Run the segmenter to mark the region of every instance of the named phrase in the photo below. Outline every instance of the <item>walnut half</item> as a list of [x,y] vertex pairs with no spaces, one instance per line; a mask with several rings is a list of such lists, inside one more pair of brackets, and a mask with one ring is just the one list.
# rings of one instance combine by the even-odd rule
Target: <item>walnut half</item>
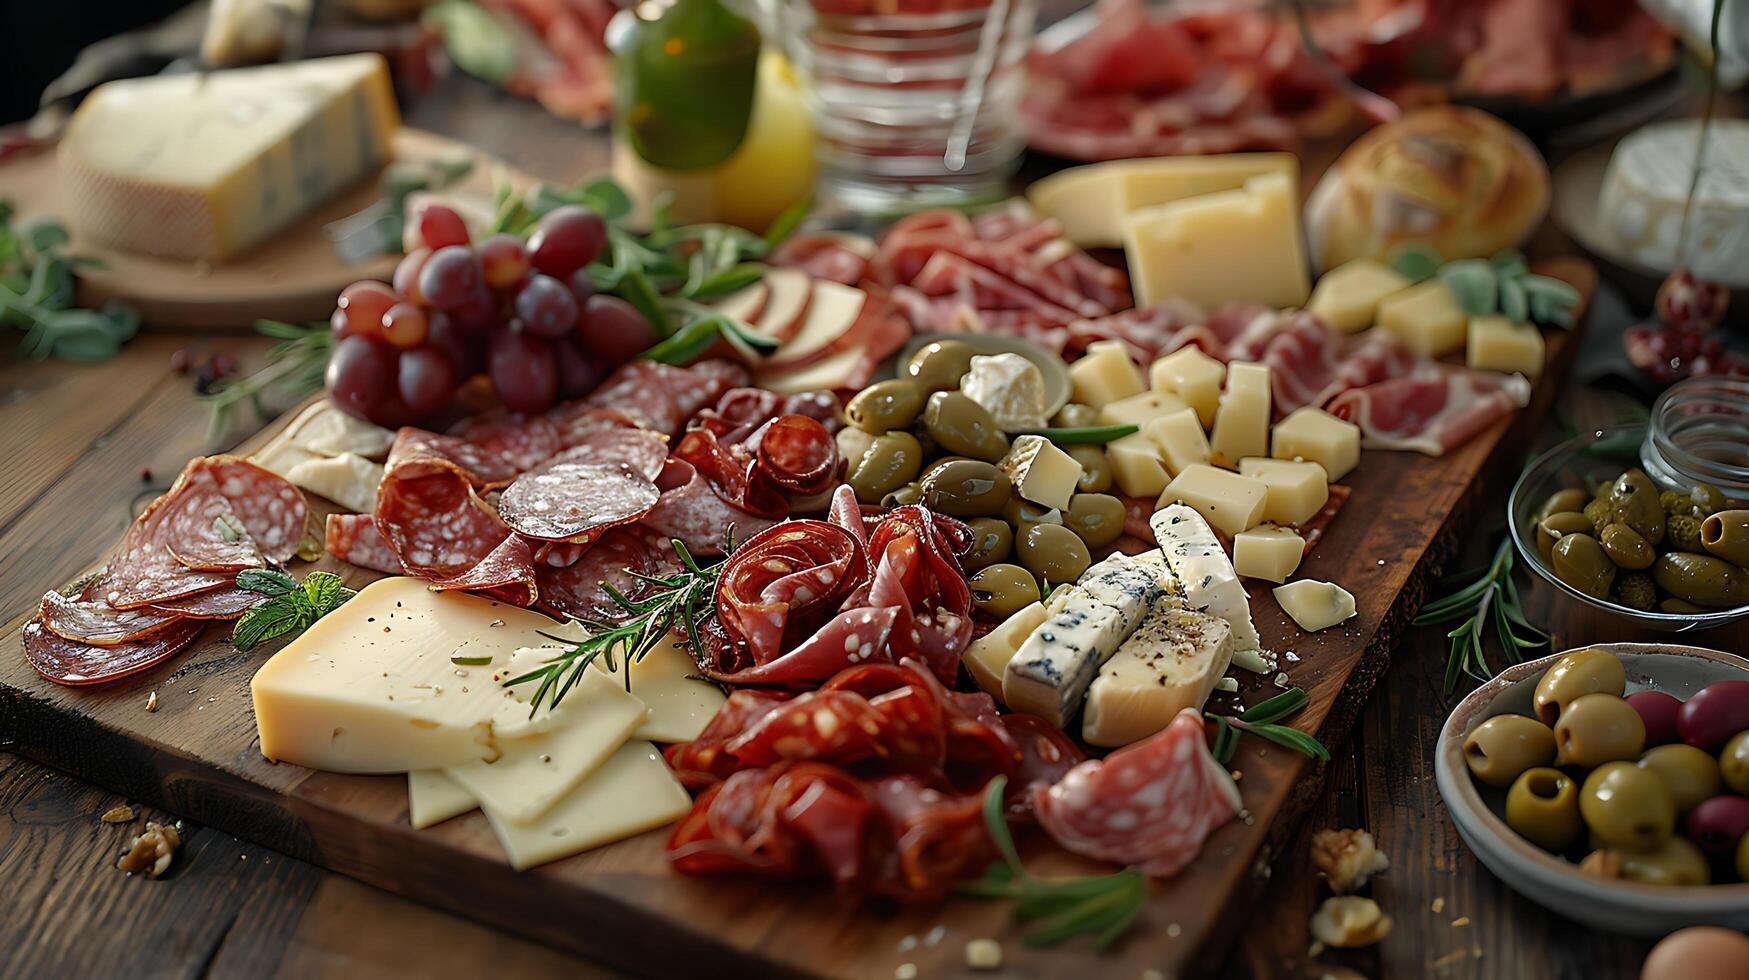
[[1326,899],[1310,920],[1310,932],[1318,942],[1328,947],[1353,948],[1368,946],[1378,942],[1392,929],[1392,918],[1383,914],[1376,902],[1369,898],[1354,896],[1339,896]]
[[1313,866],[1327,880],[1332,891],[1339,895],[1347,894],[1360,888],[1372,877],[1387,871],[1389,864],[1387,856],[1377,849],[1372,835],[1368,831],[1351,829],[1326,829],[1318,832],[1313,836],[1310,847]]
[[122,855],[117,865],[117,869],[131,874],[143,871],[153,878],[161,876],[168,868],[174,854],[181,842],[179,833],[174,826],[148,822],[144,831],[130,842],[129,850]]

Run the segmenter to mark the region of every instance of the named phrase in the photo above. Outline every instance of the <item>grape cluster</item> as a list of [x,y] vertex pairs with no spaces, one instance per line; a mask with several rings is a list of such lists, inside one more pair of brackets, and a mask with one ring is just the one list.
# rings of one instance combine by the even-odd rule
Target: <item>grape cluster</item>
[[346,411],[387,427],[414,424],[444,412],[463,383],[483,373],[500,401],[513,411],[534,412],[591,391],[607,370],[636,356],[657,340],[652,324],[630,304],[615,296],[596,293],[586,268],[605,248],[607,227],[600,216],[580,206],[564,206],[544,215],[526,242],[512,234],[495,234],[475,244],[462,217],[450,207],[433,204],[417,215],[413,244],[387,284],[373,280],[354,283],[341,292],[330,323],[336,343],[325,376],[331,398]]

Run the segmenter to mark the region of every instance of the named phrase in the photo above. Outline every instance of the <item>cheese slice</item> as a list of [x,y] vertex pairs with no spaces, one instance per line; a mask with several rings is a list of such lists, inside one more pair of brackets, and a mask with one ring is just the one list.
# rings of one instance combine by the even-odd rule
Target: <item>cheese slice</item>
[[1314,632],[1336,625],[1356,615],[1357,611],[1354,596],[1332,583],[1306,579],[1273,588],[1272,592],[1284,611],[1305,631]]
[[1135,211],[1124,220],[1124,245],[1138,309],[1154,306],[1173,298],[1188,300],[1208,309],[1232,302],[1250,302],[1278,308],[1297,307],[1306,303],[1310,286],[1300,224],[1300,203],[1296,177],[1276,171],[1249,178],[1241,188],[1211,193]]
[[[698,677],[699,667],[674,635],[670,634],[630,667],[630,693],[648,707],[648,716],[632,734],[632,738],[667,743],[687,742],[696,739],[727,699],[719,687]],[[625,685],[618,669],[624,665],[616,661],[611,671],[598,659],[589,669],[606,673],[616,684]]]
[[165,74],[106,83],[92,92],[76,111],[59,148],[68,220],[78,238],[130,251],[177,259],[222,261],[274,235],[342,189],[370,175],[388,158],[399,121],[386,63],[374,53],[224,71]]
[[1067,508],[1083,472],[1079,462],[1046,438],[1036,435],[1019,435],[1014,438],[1009,450],[997,466],[1010,480],[1016,493],[1023,499],[1053,509]]
[[1064,170],[1033,183],[1026,192],[1031,203],[1043,214],[1060,222],[1066,237],[1080,247],[1121,247],[1123,217],[1140,208],[1240,188],[1249,178],[1274,171],[1297,177],[1297,159],[1290,153],[1241,153],[1204,156],[1164,157],[1103,162]]
[[384,465],[349,452],[332,457],[309,459],[295,465],[284,476],[293,484],[320,495],[355,513],[369,513],[374,509],[377,490],[385,471]]
[[1234,644],[1233,663],[1246,669],[1261,673],[1271,668],[1261,649],[1261,643],[1251,616],[1248,596],[1232,565],[1207,521],[1195,510],[1185,504],[1171,504],[1153,515],[1150,524],[1167,562],[1192,609],[1220,617],[1231,627]]
[[989,632],[971,642],[962,657],[962,662],[979,687],[999,700],[1003,697],[1003,676],[1007,665],[1030,634],[1047,620],[1048,614],[1043,603],[1034,602],[1019,610]]
[[1174,596],[1157,599],[1135,632],[1103,666],[1089,688],[1083,722],[1082,738],[1092,746],[1113,747],[1131,744],[1164,729],[1184,707],[1200,709],[1231,661],[1233,646],[1231,626],[1218,617],[1181,608]]
[[1267,365],[1255,363],[1234,363],[1229,366],[1225,391],[1222,396],[1210,434],[1210,444],[1213,454],[1223,465],[1235,466],[1242,457],[1267,455],[1271,414],[1271,384],[1270,369]]
[[298,446],[316,455],[331,456],[352,453],[371,459],[381,460],[391,448],[397,431],[379,426],[344,412],[330,400],[323,398],[313,403],[300,413],[286,429]]
[[624,744],[593,773],[534,824],[517,824],[486,803],[481,807],[513,867],[519,871],[640,834],[675,821],[691,809],[692,799],[668,768],[660,753],[648,742],[634,741]]
[[785,371],[764,371],[757,373],[755,379],[759,387],[782,394],[795,394],[823,390],[834,390],[859,387],[869,376],[866,352],[860,348],[850,348],[827,356],[799,368]]
[[409,816],[411,825],[417,830],[429,827],[478,808],[480,800],[464,787],[447,776],[440,770],[416,770],[408,773]]

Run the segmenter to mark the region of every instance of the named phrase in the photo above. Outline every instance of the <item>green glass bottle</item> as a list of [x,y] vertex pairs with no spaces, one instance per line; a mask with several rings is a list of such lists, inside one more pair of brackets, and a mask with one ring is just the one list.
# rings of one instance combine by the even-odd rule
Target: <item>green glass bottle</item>
[[761,41],[757,26],[716,0],[646,0],[634,8],[632,24],[615,43],[617,81],[615,99],[617,131],[644,160],[660,168],[683,171],[707,169],[725,161],[742,142],[749,124]]

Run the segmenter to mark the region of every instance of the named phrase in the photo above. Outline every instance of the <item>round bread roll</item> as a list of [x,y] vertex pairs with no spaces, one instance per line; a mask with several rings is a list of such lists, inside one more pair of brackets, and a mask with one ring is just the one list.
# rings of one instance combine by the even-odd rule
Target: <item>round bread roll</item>
[[1411,243],[1429,246],[1447,260],[1488,256],[1524,241],[1545,217],[1551,194],[1547,164],[1527,138],[1493,116],[1475,109],[1449,105],[1420,109],[1368,131],[1352,144],[1318,183],[1306,205],[1306,225],[1313,262],[1323,271],[1358,258],[1384,259],[1399,246]]

